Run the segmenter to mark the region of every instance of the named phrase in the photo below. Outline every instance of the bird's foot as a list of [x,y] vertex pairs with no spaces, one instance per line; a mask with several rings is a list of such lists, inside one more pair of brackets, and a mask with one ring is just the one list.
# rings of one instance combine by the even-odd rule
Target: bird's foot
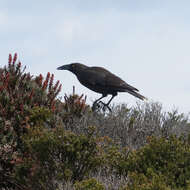
[[105,112],[107,108],[110,112],[112,112],[111,108],[107,105],[109,104],[105,104],[104,102],[100,101],[95,103],[94,103],[92,107],[92,111],[98,111],[103,110]]
[[111,113],[112,111],[108,104],[103,103],[105,102],[100,101],[97,103],[101,103],[103,105],[102,109],[105,113],[106,109],[107,108]]

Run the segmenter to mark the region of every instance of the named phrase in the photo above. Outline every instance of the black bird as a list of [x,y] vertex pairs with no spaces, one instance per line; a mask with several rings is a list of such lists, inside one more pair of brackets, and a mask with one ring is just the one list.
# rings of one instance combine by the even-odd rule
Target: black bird
[[[113,74],[104,68],[100,67],[89,67],[85,65],[78,63],[72,63],[70,64],[61,66],[56,69],[61,70],[67,70],[75,74],[81,84],[95,92],[102,94],[102,96],[93,103],[93,107],[92,107],[94,110],[98,102],[100,102],[111,111],[109,105],[112,100],[115,96],[117,96],[118,92],[127,92],[136,97],[142,100],[146,99],[147,98],[138,93],[139,90],[132,86],[128,84],[120,78],[117,76]],[[108,94],[112,95],[111,99],[106,104],[100,101],[100,100],[108,95]]]

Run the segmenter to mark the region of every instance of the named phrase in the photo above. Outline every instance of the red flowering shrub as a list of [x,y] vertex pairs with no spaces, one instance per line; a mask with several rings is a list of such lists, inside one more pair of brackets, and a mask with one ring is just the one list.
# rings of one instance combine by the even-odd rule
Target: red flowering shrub
[[34,124],[35,124],[31,119],[32,114],[32,110],[38,107],[46,109],[53,113],[57,110],[56,104],[57,100],[55,99],[57,95],[61,90],[61,86],[58,80],[55,85],[53,84],[54,76],[53,74],[48,73],[44,81],[42,74],[34,79],[33,79],[30,73],[25,73],[25,66],[22,70],[21,61],[17,62],[17,53],[13,57],[9,54],[8,65],[1,69],[0,70],[0,177],[0,187],[4,188],[12,183],[9,178],[12,178],[12,172],[14,169],[15,164],[22,162],[23,152],[22,135],[26,133],[28,128]]

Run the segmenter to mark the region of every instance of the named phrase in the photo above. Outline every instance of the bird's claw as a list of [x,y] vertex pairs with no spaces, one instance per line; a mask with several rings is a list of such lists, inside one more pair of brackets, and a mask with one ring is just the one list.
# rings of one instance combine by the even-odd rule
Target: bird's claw
[[[98,108],[99,110],[102,109],[105,112],[107,107],[107,108],[110,112],[112,112],[111,108],[109,107],[108,104],[105,104],[104,102],[100,101],[93,104],[92,109],[93,111],[97,110]],[[100,104],[102,104],[100,105]],[[101,105],[103,105],[101,106]]]
[[111,113],[112,111],[108,104],[103,103],[105,102],[100,101],[99,103],[100,103],[104,106],[102,108],[105,113],[106,109],[107,108]]

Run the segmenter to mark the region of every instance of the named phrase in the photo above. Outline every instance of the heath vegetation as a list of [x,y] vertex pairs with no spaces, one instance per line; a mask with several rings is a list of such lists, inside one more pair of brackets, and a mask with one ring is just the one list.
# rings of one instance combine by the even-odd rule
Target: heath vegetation
[[75,87],[72,94],[66,95],[62,98],[57,96],[61,90],[61,85],[59,81],[55,81],[54,75],[49,73],[44,77],[41,75],[35,77],[25,71],[26,68],[22,66],[21,62],[17,61],[17,53],[13,56],[9,54],[8,64],[0,69],[0,189],[5,190],[63,190],[147,190],[186,190],[190,189],[190,126],[188,114],[179,113],[177,109],[169,112],[164,111],[161,104],[156,102],[141,103],[137,103],[134,107],[130,107],[125,104],[112,106],[112,112],[105,112],[101,110],[92,111],[91,106],[86,104],[86,96],[75,94]]

